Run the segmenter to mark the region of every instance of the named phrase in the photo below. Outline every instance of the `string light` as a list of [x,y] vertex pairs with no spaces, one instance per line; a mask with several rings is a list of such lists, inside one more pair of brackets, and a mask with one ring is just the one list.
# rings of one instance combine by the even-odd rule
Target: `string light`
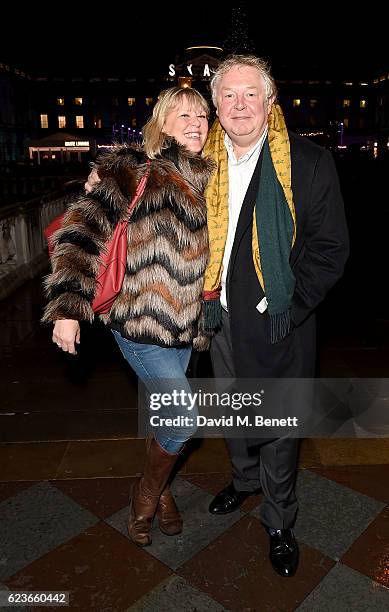
[[308,132],[300,133],[301,136],[311,137],[314,136],[324,135],[324,132],[320,131],[316,132]]
[[248,35],[248,30],[247,17],[242,7],[240,6],[232,9],[232,15],[230,32],[222,47],[228,52],[233,53],[251,53],[255,52],[255,47]]

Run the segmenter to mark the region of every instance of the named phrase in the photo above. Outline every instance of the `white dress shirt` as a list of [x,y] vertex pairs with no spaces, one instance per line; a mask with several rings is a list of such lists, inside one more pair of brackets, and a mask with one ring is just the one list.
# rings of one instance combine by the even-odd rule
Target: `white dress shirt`
[[223,269],[221,283],[221,295],[220,299],[223,309],[228,311],[226,291],[226,280],[229,262],[234,241],[236,230],[241,209],[245,196],[257,163],[268,131],[266,127],[264,132],[258,142],[245,154],[237,161],[233,148],[232,141],[226,133],[224,141],[228,156],[228,170],[229,190],[228,211],[229,215],[228,230],[223,260]]

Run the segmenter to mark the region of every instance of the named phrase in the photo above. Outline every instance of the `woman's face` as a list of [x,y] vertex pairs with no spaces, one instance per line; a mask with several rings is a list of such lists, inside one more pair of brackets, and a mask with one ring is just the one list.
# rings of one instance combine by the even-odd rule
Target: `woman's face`
[[208,120],[205,111],[199,107],[195,111],[185,95],[178,102],[176,106],[167,114],[163,128],[164,133],[173,137],[181,144],[191,151],[197,153],[201,152],[206,140],[208,132]]

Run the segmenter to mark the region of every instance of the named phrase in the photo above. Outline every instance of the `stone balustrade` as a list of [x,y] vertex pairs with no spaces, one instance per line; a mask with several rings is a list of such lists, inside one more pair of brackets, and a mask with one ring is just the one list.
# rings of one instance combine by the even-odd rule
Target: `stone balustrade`
[[0,208],[0,300],[6,297],[27,280],[41,274],[48,266],[48,259],[47,244],[43,232],[44,228],[48,226],[52,220],[63,212],[69,202],[82,187],[81,181],[70,181],[59,191],[50,193],[19,204],[14,204]]

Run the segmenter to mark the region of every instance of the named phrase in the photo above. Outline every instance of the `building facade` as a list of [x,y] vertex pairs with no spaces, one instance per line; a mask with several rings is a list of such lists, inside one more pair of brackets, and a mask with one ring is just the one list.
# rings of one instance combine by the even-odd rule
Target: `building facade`
[[[86,160],[94,157],[100,149],[115,141],[140,140],[142,127],[150,116],[154,104],[161,89],[175,85],[197,88],[210,100],[209,81],[223,54],[223,48],[203,45],[190,47],[176,57],[176,62],[167,64],[165,73],[151,77],[93,74],[86,76],[29,75],[16,68],[0,64],[0,164],[29,159],[36,164]],[[388,151],[389,124],[388,97],[389,74],[376,76],[366,80],[317,78],[312,75],[301,78],[278,71],[279,100],[290,128],[330,148],[353,149],[372,151],[375,147],[381,154]]]

